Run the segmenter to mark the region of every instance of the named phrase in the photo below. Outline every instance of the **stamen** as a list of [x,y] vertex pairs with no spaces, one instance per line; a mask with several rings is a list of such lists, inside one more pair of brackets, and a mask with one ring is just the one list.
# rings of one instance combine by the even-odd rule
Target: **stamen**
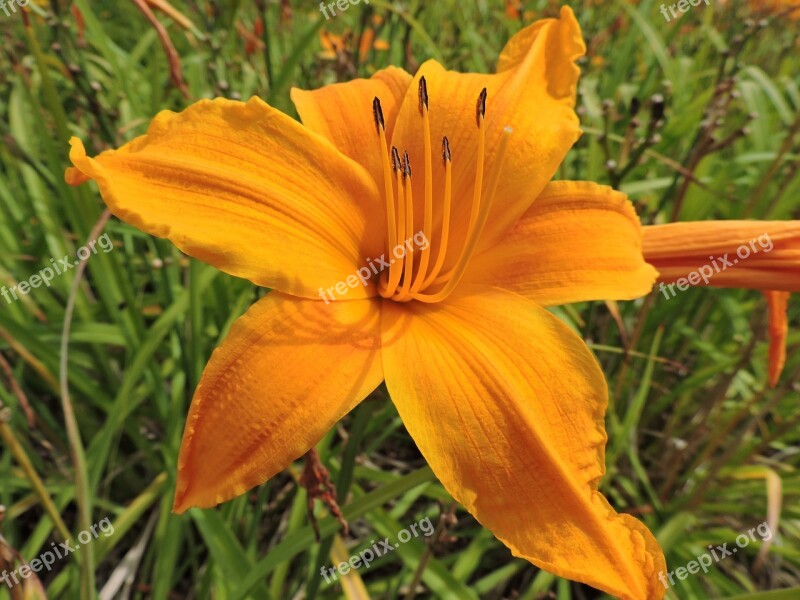
[[476,111],[476,119],[478,128],[481,128],[482,121],[485,119],[486,107],[486,102],[488,93],[486,88],[484,88],[480,94],[477,102]]
[[422,116],[424,115],[424,111],[428,110],[428,100],[427,85],[426,80],[424,76],[422,76],[419,83],[419,110]]
[[[373,113],[377,130],[380,138],[381,148],[380,147],[384,177],[384,185],[385,199],[388,227],[388,239],[391,249],[397,244],[396,234],[397,230],[394,194],[391,179],[392,175],[389,160],[389,153],[382,108],[379,98],[375,97],[373,103]],[[399,272],[397,267],[390,265],[388,277],[391,281],[393,272]]]
[[474,230],[480,211],[483,188],[483,180],[485,165],[485,148],[486,144],[485,127],[485,118],[487,91],[485,87],[479,96],[476,109],[476,118],[479,134],[478,156],[476,169],[472,208],[466,239],[470,239]]
[[445,182],[444,203],[440,243],[438,249],[437,259],[433,269],[423,282],[422,289],[424,289],[434,281],[441,271],[444,264],[449,238],[449,233],[452,191],[452,156],[448,138],[444,137],[442,143],[442,153],[443,163],[445,170]]
[[379,98],[375,97],[373,101],[373,115],[376,127],[377,133],[380,134],[382,130],[385,130],[385,123],[381,104]]
[[[429,274],[433,230],[433,166],[428,92],[426,79],[421,77],[419,83],[419,108],[423,126],[423,145],[425,165],[424,191],[425,195],[422,230],[427,244],[415,266],[415,253],[418,249],[405,238],[412,235],[415,229],[412,171],[409,155],[405,151],[402,160],[396,147],[392,147],[390,162],[383,113],[378,97],[373,103],[373,115],[382,146],[382,161],[389,228],[390,268],[381,275],[378,289],[381,297],[403,302],[417,300],[427,303],[441,302],[451,295],[459,284],[477,248],[489,217],[500,179],[511,128],[506,126],[496,153],[488,186],[483,187],[486,168],[486,120],[487,88],[483,89],[477,99],[475,117],[478,130],[478,147],[472,203],[462,248],[449,270],[441,275],[448,254],[451,232],[453,177],[452,154],[448,137],[442,138],[442,160],[445,171],[444,193],[440,234],[435,264]],[[431,285],[438,291],[425,293]],[[395,177],[395,187],[391,183],[392,169]]]
[[423,237],[428,243],[422,254],[417,272],[411,290],[412,294],[418,292],[425,281],[430,259],[430,242],[433,226],[433,186],[431,134],[427,85],[424,75],[420,80],[419,89],[419,106],[423,121],[423,131],[425,170],[425,197],[423,227]]
[[397,213],[395,237],[394,238],[395,244],[389,247],[390,269],[388,280],[382,276],[379,289],[380,295],[385,298],[389,298],[394,295],[403,273],[404,262],[404,258],[398,258],[394,256],[394,250],[399,240],[405,240],[405,201],[402,182],[405,178],[405,167],[401,159],[397,147],[392,147],[392,167],[394,172],[397,194]]
[[[412,274],[414,259],[413,254],[414,250],[413,246],[406,243],[405,236],[399,236],[398,240],[398,244],[403,244],[404,249],[403,253],[404,271],[402,283],[397,291],[394,299],[398,301],[410,300],[410,296],[412,281]],[[413,209],[413,195],[412,172],[409,157],[407,151],[404,154],[403,191],[405,195],[406,220],[405,227],[406,231],[405,235],[411,236],[414,228]]]
[[393,146],[392,151],[392,162],[393,168],[396,173],[400,172],[403,165],[400,157],[397,148]]
[[[483,179],[485,164],[485,128],[484,124],[486,111],[487,90],[485,87],[479,95],[476,105],[476,122],[478,127],[479,137],[478,152],[474,186],[472,208],[467,229],[465,241],[471,238],[480,213],[481,203],[481,198],[483,194]],[[445,283],[451,279],[455,272],[455,267],[432,282],[435,284]]]
[[481,212],[472,235],[468,238],[458,263],[453,270],[453,274],[442,290],[432,295],[418,294],[412,295],[413,299],[428,303],[440,302],[445,299],[454,291],[461,279],[476,249],[482,233],[487,222],[493,200],[498,186],[509,138],[513,131],[511,127],[506,126],[498,150],[492,176],[487,191],[486,201],[481,208]]

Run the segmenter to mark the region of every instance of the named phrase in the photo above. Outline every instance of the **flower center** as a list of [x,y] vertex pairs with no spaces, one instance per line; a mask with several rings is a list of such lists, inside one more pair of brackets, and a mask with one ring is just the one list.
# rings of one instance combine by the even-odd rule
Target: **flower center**
[[[422,123],[425,167],[423,228],[421,232],[414,232],[414,210],[411,161],[405,150],[402,159],[396,146],[389,150],[380,100],[376,97],[373,102],[373,113],[377,132],[381,144],[389,245],[392,258],[389,269],[382,273],[378,288],[382,298],[403,302],[414,300],[429,303],[441,302],[446,299],[458,285],[475,251],[482,232],[486,224],[496,189],[511,128],[506,127],[499,146],[491,179],[484,189],[486,137],[486,87],[479,94],[476,109],[476,121],[478,132],[478,148],[474,188],[467,231],[463,244],[451,249],[450,231],[453,213],[452,184],[453,159],[448,138],[444,136],[442,140],[442,161],[445,177],[443,197],[434,206],[432,148],[427,81],[422,77],[419,83],[419,111]],[[433,237],[434,210],[441,211],[441,224],[435,241]],[[406,241],[421,234],[426,244],[423,249]],[[449,253],[453,266],[442,272]],[[403,253],[395,252],[395,248],[403,248]],[[456,210],[467,208],[457,205]]]

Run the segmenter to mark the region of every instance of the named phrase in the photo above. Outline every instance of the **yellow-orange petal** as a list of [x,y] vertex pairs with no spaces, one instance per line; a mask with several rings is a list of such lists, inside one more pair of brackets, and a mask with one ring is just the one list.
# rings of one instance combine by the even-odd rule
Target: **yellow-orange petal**
[[800,291],[800,221],[733,221],[718,221],[686,222],[644,227],[643,248],[645,259],[659,271],[659,281],[667,284],[676,282],[703,268],[705,273],[711,273],[707,280],[695,277],[691,285],[709,285],[715,287],[794,291]]
[[272,291],[234,323],[226,339],[213,353],[194,396],[181,445],[174,510],[179,513],[191,507],[210,507],[235,497],[275,475],[314,446],[332,426],[381,383],[383,377],[380,349],[380,301],[374,299],[327,303],[296,298]]
[[517,223],[498,244],[473,259],[465,276],[465,282],[482,283],[514,291],[543,305],[554,305],[591,300],[629,300],[645,295],[652,289],[657,273],[642,257],[642,234],[640,222],[633,206],[625,195],[610,188],[589,182],[556,181],[549,184]]
[[788,333],[787,308],[790,293],[778,291],[763,291],[769,306],[769,365],[768,369],[770,386],[774,388],[777,384],[786,361],[786,340]]
[[391,67],[377,72],[370,79],[357,79],[344,83],[329,85],[319,89],[308,91],[292,88],[291,97],[304,125],[329,140],[343,153],[363,165],[370,173],[376,182],[383,182],[382,155],[383,150],[376,129],[373,114],[373,101],[376,96],[381,101],[387,133],[387,139],[391,139],[400,104],[411,81],[411,75],[399,68]]
[[[466,199],[458,203],[453,216],[452,243],[460,248],[467,226],[475,180],[479,139],[476,121],[476,104],[482,89],[487,88],[486,117],[487,149],[484,190],[498,169],[501,173],[495,199],[481,242],[481,248],[491,246],[521,217],[552,177],[568,151],[580,135],[579,124],[574,108],[579,70],[574,61],[586,52],[580,29],[572,10],[563,6],[559,19],[546,19],[533,24],[513,37],[504,51],[497,74],[460,73],[446,70],[435,61],[428,61],[421,66],[404,99],[393,137],[393,143],[402,152],[408,150],[414,173],[415,214],[423,215],[424,183],[428,167],[424,163],[424,142],[422,122],[419,112],[418,88],[420,77],[426,78],[430,109],[431,136],[434,150],[440,148],[443,136],[448,136],[451,150],[453,175],[453,199]],[[445,171],[436,151],[432,167],[434,193],[439,195],[444,188]],[[502,167],[497,160],[500,141],[507,126],[512,127]],[[453,251],[454,260],[460,252]]]
[[665,591],[657,575],[665,569],[664,557],[654,537],[640,520],[616,513],[596,487],[604,473],[605,415],[608,391],[600,368],[583,341],[558,319],[533,302],[511,292],[488,288],[463,290],[440,305],[386,303],[383,312],[383,360],[387,387],[408,431],[446,489],[517,555],[556,575],[586,583],[625,600],[661,599]]
[[[318,287],[335,285],[383,250],[385,229],[374,225],[386,219],[373,181],[362,167],[337,151],[331,144],[255,97],[246,103],[220,99],[200,101],[179,114],[165,111],[156,116],[145,135],[118,149],[104,152],[95,158],[88,158],[81,142],[73,137],[70,159],[83,176],[94,179],[112,213],[143,231],[170,240],[188,254],[233,275],[298,296],[318,298]],[[373,288],[358,287],[350,291],[349,299],[374,295]],[[71,170],[66,179],[74,184],[83,178]]]

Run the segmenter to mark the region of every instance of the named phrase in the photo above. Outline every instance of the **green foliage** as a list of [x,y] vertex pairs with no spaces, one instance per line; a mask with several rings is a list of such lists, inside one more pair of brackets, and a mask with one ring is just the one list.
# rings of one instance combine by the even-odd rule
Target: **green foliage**
[[[91,256],[80,282],[75,269],[17,302],[0,304],[0,394],[0,472],[1,536],[28,560],[108,515],[116,532],[87,545],[43,578],[50,598],[92,598],[111,578],[131,576],[122,586],[130,598],[338,598],[342,589],[321,579],[339,525],[318,506],[322,544],[316,543],[305,513],[306,497],[288,472],[218,509],[171,515],[177,457],[186,413],[204,364],[231,324],[263,291],[188,258],[169,244],[112,219],[105,227],[116,249]],[[502,1],[364,2],[326,23],[312,2],[256,1],[176,0],[172,5],[192,22],[186,27],[158,13],[177,51],[188,97],[175,86],[157,34],[133,2],[30,3],[25,27],[20,12],[0,19],[0,285],[13,286],[85,244],[102,218],[103,206],[94,186],[69,187],[64,181],[70,135],[81,137],[92,155],[141,135],[158,110],[180,110],[199,97],[262,98],[293,115],[289,87],[314,88],[396,64],[412,71],[430,56],[462,71],[491,71],[506,40],[533,17],[510,18]],[[694,288],[667,302],[660,294],[619,306],[626,339],[604,303],[586,303],[557,311],[592,344],[610,384],[608,465],[603,490],[617,509],[640,517],[657,534],[672,569],[777,514],[778,533],[761,569],[753,569],[759,543],[672,588],[674,598],[797,598],[800,589],[770,595],[759,591],[800,587],[800,428],[800,330],[790,333],[787,367],[777,389],[766,388],[766,304],[759,292]],[[653,0],[634,3],[584,0],[573,5],[587,40],[578,108],[585,132],[557,175],[561,179],[587,179],[615,185],[630,195],[645,223],[713,219],[800,219],[800,52],[795,21],[751,12],[744,2],[703,2],[676,22],[666,23]],[[321,442],[319,452],[340,490],[344,512],[353,529],[349,554],[428,516],[435,523],[453,503],[421,458],[382,388]],[[518,559],[459,507],[455,523],[433,548],[418,539],[359,573],[373,598],[403,598],[412,582],[420,582],[419,598],[590,598],[594,591],[562,581]],[[323,58],[320,29],[351,34],[350,50]],[[524,2],[538,17],[556,14],[555,2]],[[652,114],[659,94],[666,102],[663,123]],[[634,129],[629,108],[636,97],[641,105]],[[28,421],[20,397],[30,402],[37,422]],[[800,323],[797,301],[790,303],[790,324]],[[69,354],[60,349],[69,315]],[[63,371],[70,394],[66,400],[58,381]],[[387,49],[367,43],[372,30]]]

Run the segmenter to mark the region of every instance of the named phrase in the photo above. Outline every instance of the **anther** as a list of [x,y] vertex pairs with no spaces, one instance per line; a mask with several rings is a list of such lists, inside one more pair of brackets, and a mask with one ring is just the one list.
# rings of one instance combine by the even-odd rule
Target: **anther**
[[477,102],[476,113],[476,124],[480,129],[482,120],[485,118],[486,108],[487,93],[487,89],[484,87],[480,94]]
[[385,129],[385,123],[381,104],[379,98],[375,97],[373,101],[373,114],[377,132],[379,135],[381,131]]
[[451,152],[448,138],[445,136],[442,142],[442,148],[443,162],[445,165],[452,160]]
[[392,167],[395,172],[399,171],[403,167],[402,162],[397,148],[394,145],[392,148]]
[[419,110],[422,115],[423,109],[427,110],[429,106],[427,86],[426,80],[424,76],[420,78],[419,87]]
[[406,150],[404,153],[404,175],[403,173],[404,181],[406,178],[411,179],[412,173],[409,156]]

